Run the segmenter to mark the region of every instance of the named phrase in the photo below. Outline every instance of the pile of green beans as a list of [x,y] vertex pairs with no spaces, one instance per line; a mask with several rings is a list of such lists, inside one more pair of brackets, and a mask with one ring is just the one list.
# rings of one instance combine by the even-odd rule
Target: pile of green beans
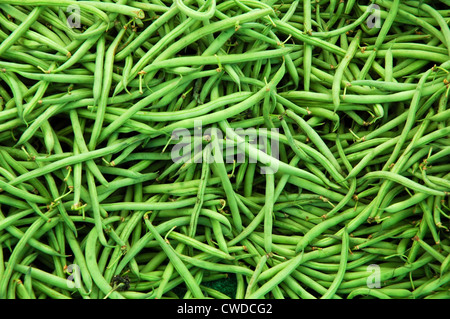
[[[97,1],[1,0],[0,5],[0,299],[164,299],[168,298],[257,299],[403,299],[450,298],[450,115],[448,107],[450,84],[450,12],[447,1],[376,0],[364,5],[356,1],[242,0],[189,0]],[[177,129],[190,133],[183,143],[192,151],[181,161],[175,161],[172,152],[180,143]],[[277,151],[262,150],[237,130],[252,129]],[[225,160],[225,147],[238,147],[241,159]]]

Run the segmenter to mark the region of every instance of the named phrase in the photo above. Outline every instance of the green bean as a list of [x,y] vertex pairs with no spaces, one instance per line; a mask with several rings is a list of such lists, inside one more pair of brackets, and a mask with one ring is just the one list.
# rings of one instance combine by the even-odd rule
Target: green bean
[[[303,64],[304,72],[304,90],[309,92],[310,88],[311,75],[312,51],[312,46],[306,43],[305,43],[303,48],[304,54]],[[311,4],[309,1],[305,1],[303,4],[304,23],[305,33],[312,34],[311,11]]]
[[285,279],[293,271],[297,268],[302,261],[304,255],[302,250],[302,252],[287,262],[286,267],[280,271],[271,279],[254,292],[248,296],[248,299],[255,299],[263,296],[273,288],[273,286]]
[[83,281],[89,293],[92,289],[93,285],[92,277],[90,275],[86,262],[84,255],[72,231],[67,227],[65,227],[65,234],[68,244],[70,247],[72,252],[75,256],[76,264],[80,269],[80,274]]
[[301,240],[296,246],[296,250],[297,252],[303,249],[315,238],[330,227],[336,225],[342,221],[347,220],[356,216],[360,213],[362,209],[358,207],[357,209],[347,209],[345,212],[326,220],[323,222],[315,226],[310,230],[308,232]]
[[197,200],[194,207],[193,212],[191,216],[191,220],[189,232],[189,236],[192,237],[195,235],[197,224],[198,217],[201,211],[203,203],[203,198],[205,191],[210,172],[209,171],[210,153],[206,152],[203,155],[203,161],[202,166],[201,179],[197,195]]
[[9,72],[5,75],[2,73],[0,73],[0,78],[7,83],[13,93],[13,99],[15,103],[19,117],[20,121],[24,122],[23,109],[23,92],[21,92],[20,84],[19,81],[15,75]]
[[450,261],[450,257],[449,257],[450,255],[447,255],[441,264],[440,273],[441,277],[448,269]]
[[[201,121],[202,125],[212,124],[218,122],[224,118],[228,118],[235,115],[240,113],[250,108],[254,104],[258,102],[263,99],[266,93],[267,89],[271,90],[270,89],[275,86],[281,79],[284,74],[285,70],[285,65],[284,62],[280,68],[269,83],[267,88],[263,88],[253,95],[245,100],[227,109],[215,112],[214,114],[210,114],[197,117],[195,120],[197,121]],[[178,128],[190,128],[194,126],[194,121],[190,119],[186,120],[183,120],[167,126],[160,131],[163,133],[173,132],[172,131]],[[226,129],[222,128],[225,133]]]
[[257,149],[250,144],[245,145],[243,139],[231,130],[226,128],[229,127],[229,123],[221,122],[221,126],[223,126],[223,130],[227,132],[234,141],[238,143],[238,148],[243,149],[244,152],[250,156],[255,156],[256,155],[261,162],[265,167],[269,167],[274,170],[278,168],[278,171],[292,174],[306,179],[314,183],[322,184],[322,181],[318,178],[307,172],[297,168],[288,165],[270,156],[258,149]]
[[[360,80],[365,78],[379,50],[382,43],[391,27],[394,22],[398,12],[400,1],[394,1],[392,5],[391,10],[389,10],[388,15],[383,24],[381,28],[380,33],[377,38],[375,43],[374,48],[360,73],[358,77]],[[388,53],[394,55],[392,50],[390,49]]]
[[85,254],[86,264],[93,281],[106,296],[107,294],[109,298],[118,299],[125,299],[119,292],[115,291],[105,279],[100,271],[96,258],[96,248],[98,236],[97,230],[95,228],[89,232],[86,243]]
[[223,155],[221,151],[218,142],[217,128],[211,131],[211,149],[213,153],[211,155],[214,159],[213,167],[215,168],[215,172],[220,178],[223,185],[227,200],[227,205],[229,205],[234,225],[237,231],[241,231],[242,227],[242,223],[240,214],[237,203],[236,196],[226,170],[225,165],[223,165]]
[[[83,152],[88,152],[88,148],[86,144],[82,135],[82,131],[77,114],[77,110],[71,110],[70,112],[70,116],[76,142],[77,142],[77,148]],[[102,174],[99,170],[95,164],[93,160],[90,160],[85,163],[91,172],[103,185],[108,185],[108,181],[104,178]]]
[[[418,203],[422,209],[423,215],[423,217],[428,226],[428,228],[432,234],[432,236],[436,244],[439,244],[440,242],[439,234],[438,233],[434,221],[431,208],[424,204],[423,200],[422,202]],[[432,201],[430,201],[434,198],[429,197],[431,198],[427,199],[427,204],[432,206]]]
[[273,172],[267,171],[266,174],[266,196],[264,208],[265,212],[264,215],[264,233],[265,249],[267,253],[271,253],[272,249],[272,244],[273,222],[274,197],[275,185],[275,180]]
[[87,179],[89,193],[91,200],[91,204],[93,212],[95,222],[95,226],[98,233],[98,236],[100,241],[104,246],[108,246],[106,239],[103,232],[102,222],[102,218],[100,210],[100,206],[98,198],[98,193],[96,187],[94,178],[91,172],[88,170],[86,175]]
[[41,81],[38,89],[36,93],[30,101],[29,101],[24,105],[23,116],[25,118],[30,114],[42,98],[48,88],[48,87],[50,83],[46,81]]
[[35,289],[40,292],[46,297],[48,296],[49,297],[53,299],[73,299],[68,296],[58,291],[39,281],[35,280],[34,279],[32,284]]
[[136,49],[148,38],[159,28],[165,23],[169,21],[174,15],[178,13],[178,8],[175,6],[173,6],[165,12],[154,22],[142,32],[127,46],[124,49],[117,53],[115,60],[120,61],[124,59],[125,57]]
[[[398,15],[419,26],[420,26],[436,37],[440,39],[443,43],[443,36],[439,31],[426,21],[418,17],[417,17],[410,13],[405,10],[404,9],[404,5],[400,5],[400,7],[398,11]],[[384,6],[390,7],[390,4],[386,1],[380,1],[379,3]]]
[[53,71],[54,72],[60,72],[65,70],[69,68],[80,60],[88,51],[98,40],[99,37],[91,37],[83,43],[73,55],[64,63]]
[[198,241],[193,238],[174,231],[171,231],[168,237],[176,240],[190,246],[222,259],[229,260],[235,260],[233,259],[235,258],[230,255],[219,250],[204,244]]
[[[29,29],[35,22],[39,17],[45,9],[45,7],[35,7],[32,11],[20,25],[9,35],[7,39],[4,40],[0,46],[0,54],[2,54],[10,48],[15,42],[19,40],[19,38],[25,34],[30,34]],[[68,53],[67,49],[64,51]]]
[[[65,0],[58,4],[65,7],[76,4],[80,6],[84,10],[97,16],[106,22],[109,23],[108,15],[103,11],[111,12],[115,12],[124,14],[142,19],[144,17],[144,13],[142,10],[128,6],[115,3],[93,3],[86,1],[82,1],[79,3],[69,0]],[[32,0],[28,5],[42,6],[48,4],[46,1],[36,0]],[[14,5],[20,5],[20,2],[13,0],[9,0],[5,2]]]
[[[298,116],[290,110],[286,110],[286,115],[293,119],[297,123],[299,124],[302,129],[316,146],[320,152],[322,152],[338,171],[341,169],[335,158],[318,134],[300,117]],[[342,177],[338,182],[344,178]]]
[[[35,238],[30,238],[29,241],[29,245],[38,250],[48,255],[53,256],[63,256],[62,254],[54,249],[48,245],[40,242]],[[19,239],[23,236],[24,236],[24,234],[21,230],[14,226],[8,226],[7,231],[15,237]],[[56,225],[56,223],[52,221],[45,225],[50,227],[50,229]],[[55,222],[58,222],[57,218]]]
[[[3,299],[6,296],[7,284],[14,268],[17,264],[16,261],[20,260],[23,250],[25,246],[29,241],[32,236],[47,220],[40,218],[29,227],[20,239],[18,243],[15,247],[9,259],[9,262],[4,272],[4,276],[1,281],[2,285],[1,284],[0,295]],[[46,214],[47,219],[54,215],[54,212],[50,212]]]
[[168,67],[174,67],[186,65],[197,65],[201,66],[210,64],[214,65],[217,64],[218,60],[224,65],[234,63],[239,63],[248,62],[256,60],[263,59],[274,58],[284,56],[288,54],[292,51],[291,47],[284,48],[273,50],[268,50],[259,52],[255,52],[230,55],[220,55],[220,59],[216,56],[210,56],[188,57],[174,58],[165,60],[158,62],[152,63],[142,70],[147,73],[161,68]]
[[427,252],[431,255],[437,260],[442,263],[445,261],[445,257],[437,251],[431,246],[422,240],[422,239],[418,239],[418,241],[421,247]]
[[[337,254],[341,249],[341,245],[333,245],[335,246],[330,246],[323,249],[319,249],[304,253],[303,263],[314,259],[318,259]],[[260,277],[258,278],[261,280],[265,280],[271,277],[272,276],[282,268],[283,268],[283,263],[288,263],[292,261],[294,259],[290,259],[290,260],[284,262],[277,265],[262,273]],[[299,254],[298,256],[297,254],[295,258],[299,258]]]
[[324,299],[330,299],[336,292],[339,286],[343,279],[346,270],[349,251],[349,235],[345,228],[342,237],[342,241],[341,262],[337,273],[335,278],[325,294],[323,294],[321,298]]
[[419,297],[429,293],[429,292],[434,291],[440,287],[444,285],[450,281],[450,277],[449,273],[446,273],[446,274],[439,278],[434,280],[431,282],[427,284],[425,284],[419,287],[415,290],[413,291],[413,295],[415,298],[419,298]]
[[214,12],[216,8],[216,1],[214,0],[206,1],[204,5],[205,6],[209,5],[208,11],[200,13],[191,9],[184,4],[182,0],[176,0],[175,3],[176,5],[180,10],[182,12],[188,16],[196,20],[209,20],[214,14]]
[[172,263],[174,267],[186,283],[195,298],[202,298],[204,297],[202,292],[192,275],[180,259],[172,247],[167,244],[161,236],[148,219],[145,219],[146,225],[155,238],[158,242],[161,247],[165,252]]
[[48,199],[45,198],[38,195],[31,194],[26,191],[20,189],[10,185],[4,181],[0,180],[0,185],[1,189],[13,195],[24,199],[29,202],[44,204],[48,203]]
[[[385,281],[385,280],[406,274],[416,269],[430,261],[433,257],[426,256],[412,263],[407,266],[402,266],[391,269],[387,268],[388,269],[381,269],[379,278],[381,282]],[[341,287],[344,288],[357,287],[361,283],[365,282],[368,278],[363,278],[357,279],[352,280],[342,283]]]
[[[340,88],[341,81],[345,71],[354,55],[359,44],[362,31],[359,30],[352,41],[344,58],[340,61],[339,65],[336,70],[333,81],[332,89],[332,93],[334,108],[334,113],[338,110],[341,100],[340,96],[340,92],[341,86]],[[347,98],[342,98],[345,99]]]
[[16,28],[12,34],[5,40],[0,44],[0,55],[2,54],[18,40],[30,27],[38,18],[41,13],[44,9],[44,7],[35,7],[25,20],[21,23],[17,29]]
[[390,180],[405,186],[414,190],[418,192],[422,192],[429,195],[444,196],[447,194],[441,191],[435,190],[420,184],[409,179],[401,175],[390,172],[382,171],[377,172],[370,172],[363,176],[362,179],[363,180],[374,178],[380,178]]
[[357,296],[361,295],[365,295],[373,297],[380,299],[391,299],[391,297],[383,292],[376,290],[368,288],[360,288],[353,290],[347,297],[347,299],[352,299]]
[[[383,95],[377,95],[371,94],[365,95],[345,94],[345,100],[347,103],[364,104],[383,103],[394,102],[398,102],[411,99],[414,94],[413,90],[405,91],[391,94]],[[312,92],[307,92],[291,91],[289,92],[280,92],[280,96],[287,98],[298,99],[307,99],[312,101],[323,102],[332,102],[331,95],[327,94]],[[422,96],[428,96],[434,93],[441,85],[438,84],[423,88]]]
[[[38,21],[34,22],[31,27],[40,33],[44,34],[47,37],[53,39],[53,40],[58,42],[62,45],[66,44],[65,43],[62,39],[59,39],[55,33],[49,28],[45,26],[41,23]],[[12,16],[22,21],[26,20],[27,16],[27,15],[10,5],[3,4],[2,7],[3,10]],[[47,12],[49,11],[45,10],[41,13],[44,14],[49,13]]]
[[27,210],[24,210],[21,212],[7,217],[1,220],[0,225],[0,230],[2,230],[12,225],[17,221],[33,212],[32,208]]
[[260,274],[266,264],[268,257],[268,255],[262,255],[259,259],[259,260],[252,274],[246,290],[246,297],[250,295],[250,294],[254,292],[254,286],[255,288],[257,282],[257,278]]
[[[134,105],[121,115],[120,115],[118,119],[113,122],[108,126],[102,130],[102,132],[99,137],[98,141],[101,142],[110,134],[116,129],[130,118],[134,114],[152,102],[163,96],[169,92],[175,87],[185,81],[189,81],[197,76],[207,76],[208,72],[205,74],[201,74],[189,75],[185,78],[181,79],[174,79],[169,83],[165,83],[165,87],[157,91],[142,99]],[[213,71],[208,74],[212,74],[216,71]]]
[[29,299],[36,299],[36,296],[33,290],[32,286],[31,269],[26,273],[24,280],[24,288]]
[[181,260],[196,266],[203,269],[207,269],[213,271],[240,274],[248,276],[252,274],[252,270],[245,267],[229,264],[223,264],[215,262],[211,262],[197,257],[199,256],[194,257],[190,257],[185,255],[177,254]]
[[143,137],[133,137],[131,138],[116,144],[99,149],[86,153],[80,154],[71,158],[64,159],[56,161],[41,168],[31,171],[16,178],[9,182],[10,185],[15,185],[28,180],[32,178],[38,177],[58,169],[77,163],[104,156],[104,155],[114,153],[121,150],[127,146],[131,144],[135,143],[143,139]]
[[25,274],[29,271],[32,278],[40,281],[45,282],[51,285],[62,289],[66,289],[70,291],[74,291],[70,287],[70,282],[66,279],[61,278],[49,273],[47,273],[39,269],[32,267],[25,266],[20,264],[13,265],[15,270]]
[[94,80],[93,87],[92,92],[93,90],[94,105],[97,105],[99,101],[99,95],[101,94],[101,90],[103,82],[102,81],[104,69],[105,46],[105,37],[101,36],[98,40],[96,44],[96,49],[97,53],[95,63]]
[[450,36],[450,30],[447,23],[446,22],[443,18],[435,9],[428,5],[427,4],[419,3],[419,7],[429,14],[432,18],[436,20],[439,25],[440,26],[444,41],[443,42],[446,46],[448,50],[449,55],[450,53],[450,44],[448,40]]
[[102,75],[102,84],[100,96],[98,102],[99,103],[96,116],[95,122],[92,131],[91,138],[89,142],[88,147],[91,151],[94,149],[97,143],[97,140],[100,134],[100,128],[102,127],[104,116],[106,109],[108,93],[111,87],[112,80],[112,76],[114,57],[115,52],[122,38],[125,33],[126,28],[123,28],[118,34],[116,38],[106,52],[103,64],[104,68]]
[[[214,32],[226,29],[235,25],[236,22],[240,23],[244,23],[250,21],[266,15],[273,9],[261,9],[238,16],[221,21],[206,25],[195,32],[185,37],[183,41],[180,41],[173,44],[166,49],[165,54],[160,54],[156,60],[162,60],[171,55],[175,52],[181,50],[184,46],[189,44],[205,35],[210,34]],[[137,74],[137,70],[141,69],[140,63],[135,65],[132,72],[133,77]],[[147,81],[150,80],[150,77],[147,73]],[[154,53],[149,51],[149,55]]]

